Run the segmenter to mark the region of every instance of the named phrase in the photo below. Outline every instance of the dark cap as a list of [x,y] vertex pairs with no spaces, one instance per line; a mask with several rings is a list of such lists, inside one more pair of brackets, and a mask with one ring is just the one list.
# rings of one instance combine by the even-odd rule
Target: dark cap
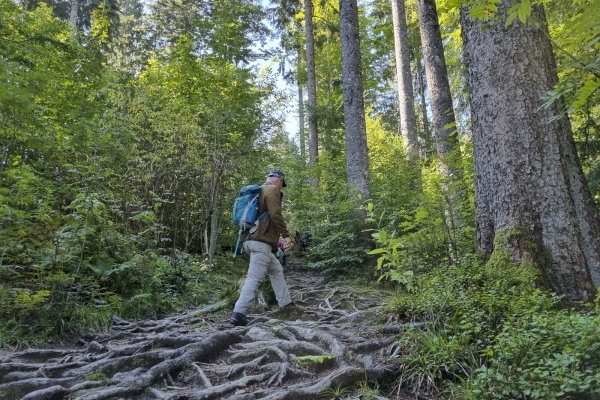
[[279,169],[271,169],[268,175],[266,176],[271,177],[281,178],[283,181],[283,187],[286,187],[287,185],[285,181],[285,175],[283,171]]

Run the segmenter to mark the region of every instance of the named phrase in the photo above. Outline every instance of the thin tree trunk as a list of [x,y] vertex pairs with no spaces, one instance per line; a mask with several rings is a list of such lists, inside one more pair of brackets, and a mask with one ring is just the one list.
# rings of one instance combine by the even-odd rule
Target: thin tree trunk
[[417,69],[416,67],[420,99],[422,111],[423,135],[423,140],[425,144],[426,149],[428,149],[431,137],[430,129],[429,124],[427,112],[427,108],[425,96],[425,78],[423,74],[423,68],[419,59],[417,63]]
[[398,87],[398,94],[400,117],[400,128],[408,158],[414,161],[418,161],[419,156],[417,135],[416,132],[416,121],[414,105],[414,97],[410,67],[410,61],[407,34],[407,29],[405,11],[405,4],[404,0],[391,0],[392,6],[393,25],[395,49],[396,68]]
[[306,162],[305,153],[305,145],[306,147],[305,138],[304,115],[304,108],[303,89],[300,83],[298,83],[298,95],[299,119],[298,124],[299,122],[299,130],[300,152],[301,158],[304,164]]
[[444,177],[457,175],[457,169],[448,158],[453,151],[457,150],[457,134],[455,124],[455,118],[447,72],[444,51],[435,0],[416,0],[420,28],[420,32],[426,71],[427,84],[432,112],[434,129],[436,136],[436,143],[437,153],[440,160],[440,168]]
[[370,182],[368,164],[368,156],[362,75],[357,0],[340,0],[340,30],[342,53],[342,79],[344,98],[344,118],[346,142],[346,156],[347,178],[352,198],[358,193],[364,201],[370,197]]
[[[305,0],[305,16],[307,72],[308,116],[309,138],[309,166],[315,166],[318,161],[318,142],[316,109],[317,105],[316,86],[316,78],[314,52],[313,20],[313,11],[312,0]],[[315,186],[318,184],[317,179],[313,176],[311,179],[311,186]]]
[[71,4],[69,20],[70,23],[74,28],[77,27],[78,18],[79,0],[72,0]]
[[204,241],[204,254],[208,255],[210,251],[209,250],[209,242],[210,244],[208,231],[209,229],[209,224],[208,220],[205,220],[203,225],[204,229],[204,233],[203,237]]
[[209,265],[213,266],[212,265],[213,258],[215,253],[217,240],[218,236],[219,226],[219,211],[216,205],[211,216],[211,225],[209,249]]
[[[600,281],[600,226],[592,198],[584,178],[572,135],[569,118],[556,119],[563,107],[559,100],[549,107],[542,107],[543,98],[557,83],[556,65],[545,22],[543,6],[532,6],[532,18],[535,24],[526,26],[516,20],[506,27],[503,19],[494,24],[470,20],[466,7],[461,10],[462,33],[468,84],[470,93],[475,163],[475,194],[478,244],[486,261],[495,253],[507,252],[515,265],[530,264],[540,269],[553,289],[571,301],[592,300]],[[504,15],[513,3],[509,0],[502,0],[498,5],[498,15]]]
[[208,248],[209,265],[212,265],[212,260],[215,252],[219,229],[218,228],[218,222],[219,218],[218,205],[219,191],[223,174],[225,169],[223,161],[219,160],[215,161],[211,185],[211,190],[210,205],[211,209],[210,228],[210,232]]

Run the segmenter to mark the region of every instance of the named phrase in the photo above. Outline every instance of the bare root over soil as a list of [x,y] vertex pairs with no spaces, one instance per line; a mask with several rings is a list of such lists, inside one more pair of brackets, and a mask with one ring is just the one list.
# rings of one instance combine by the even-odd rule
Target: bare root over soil
[[352,393],[364,393],[360,398],[385,399],[374,388],[394,381],[398,374],[398,367],[393,356],[396,349],[393,342],[398,327],[387,325],[380,309],[387,297],[384,292],[323,283],[320,277],[297,266],[285,274],[297,307],[279,309],[258,304],[245,327],[233,327],[228,321],[231,310],[215,307],[173,315],[161,320],[130,322],[114,317],[113,332],[91,335],[79,340],[78,344],[64,349],[29,349],[0,355],[0,398],[32,400],[69,399],[93,400],[108,399],[164,399],[179,400],[222,399],[242,400],[257,399],[322,399],[343,398]]

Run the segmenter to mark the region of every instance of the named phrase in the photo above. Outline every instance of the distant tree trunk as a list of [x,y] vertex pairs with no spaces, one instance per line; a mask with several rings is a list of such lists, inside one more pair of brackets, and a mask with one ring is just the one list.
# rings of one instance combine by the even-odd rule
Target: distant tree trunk
[[[475,194],[478,244],[486,261],[495,252],[507,252],[515,265],[529,264],[538,267],[554,290],[571,301],[592,300],[600,282],[600,226],[593,201],[582,172],[571,131],[570,120],[566,117],[556,119],[563,107],[560,101],[549,107],[542,107],[542,97],[557,84],[556,64],[546,26],[543,6],[532,6],[532,18],[535,25],[525,26],[516,19],[505,29],[504,19],[494,24],[470,20],[466,7],[461,10],[462,33],[468,84],[470,93],[475,163]],[[498,5],[498,15],[504,15],[512,4],[511,0],[502,0]]]
[[299,111],[299,130],[300,152],[301,158],[304,164],[306,162],[305,155],[305,143],[304,110],[304,106],[303,91],[302,87],[300,83],[298,83],[298,95],[299,103],[298,101]]
[[396,69],[398,85],[398,93],[400,117],[400,126],[405,148],[410,159],[417,162],[419,157],[416,129],[416,121],[414,105],[414,98],[411,73],[410,68],[410,61],[407,34],[407,29],[405,13],[405,4],[404,0],[391,0],[392,6],[393,25],[395,48]]
[[417,68],[416,68],[420,99],[422,111],[423,135],[423,139],[426,148],[426,152],[428,151],[428,147],[431,142],[431,136],[428,118],[427,112],[427,108],[425,96],[425,77],[423,74],[423,68],[419,59],[417,63]]
[[437,153],[440,160],[440,168],[443,176],[455,176],[457,171],[448,158],[457,145],[457,136],[455,124],[455,118],[448,77],[441,34],[435,0],[416,0],[420,29],[430,103],[432,111],[434,129],[436,136],[436,143]]
[[210,217],[210,232],[208,248],[209,265],[212,265],[212,261],[215,253],[219,229],[218,230],[219,215],[218,206],[219,192],[223,175],[225,171],[225,162],[221,159],[216,159],[213,165],[213,170],[210,185],[210,208],[211,212]]
[[[316,86],[316,78],[314,52],[313,19],[313,13],[312,0],[305,0],[305,19],[306,41],[307,81],[308,111],[309,143],[309,166],[315,166],[318,161],[318,145],[317,122],[316,109],[317,105]],[[314,176],[311,179],[311,186],[317,186],[317,181]]]
[[361,195],[363,200],[370,198],[370,182],[369,175],[364,100],[361,63],[357,0],[340,0],[340,30],[342,53],[342,79],[344,98],[344,117],[346,144],[346,156],[347,178],[351,194],[357,193]]
[[77,27],[78,18],[79,0],[72,0],[70,10],[69,21],[72,27]]

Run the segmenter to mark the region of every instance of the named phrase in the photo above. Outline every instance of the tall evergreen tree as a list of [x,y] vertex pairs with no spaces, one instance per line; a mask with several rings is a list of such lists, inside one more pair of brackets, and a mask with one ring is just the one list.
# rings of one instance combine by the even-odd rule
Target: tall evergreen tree
[[425,64],[429,100],[432,112],[434,129],[436,136],[436,147],[443,175],[453,177],[456,173],[456,169],[447,158],[458,146],[451,92],[449,84],[443,45],[435,0],[417,0],[417,7],[424,60]]
[[342,75],[344,98],[344,117],[346,144],[346,160],[347,180],[352,195],[356,192],[366,199],[370,198],[370,185],[366,130],[363,88],[358,17],[357,0],[340,0],[340,31],[342,51]]
[[[317,107],[316,81],[315,60],[314,36],[313,27],[313,9],[312,0],[305,0],[305,11],[306,53],[307,85],[308,108],[309,148],[309,166],[315,166],[318,161],[318,140],[317,117],[316,111]],[[317,185],[317,181],[314,175],[311,179],[311,186]]]
[[414,105],[414,96],[412,84],[412,79],[410,67],[410,53],[408,45],[405,6],[405,0],[391,0],[393,21],[395,49],[396,69],[396,73],[398,85],[398,99],[400,115],[400,127],[405,147],[410,158],[414,161],[418,161],[418,145],[416,127],[416,119]]
[[[557,72],[543,7],[535,4],[531,9],[532,24],[525,25],[517,19],[508,24],[487,22],[471,19],[468,6],[461,10],[462,33],[471,106],[475,163],[475,194],[478,244],[486,260],[494,254],[508,253],[508,259],[518,265],[531,264],[539,269],[553,289],[571,301],[592,300],[600,281],[600,228],[595,207],[581,169],[568,117],[556,118],[561,112],[561,102],[557,101],[548,107],[542,107],[543,97],[557,84]],[[498,13],[506,22],[506,14],[513,4],[510,0],[503,0],[498,3]]]

